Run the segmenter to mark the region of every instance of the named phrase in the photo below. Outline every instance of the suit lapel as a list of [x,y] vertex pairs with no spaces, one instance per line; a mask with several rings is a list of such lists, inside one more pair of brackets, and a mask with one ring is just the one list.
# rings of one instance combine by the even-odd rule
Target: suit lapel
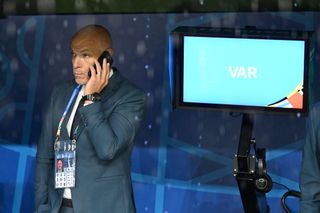
[[[78,124],[78,128],[75,136],[75,138],[77,141],[80,136],[85,126],[83,121],[80,119]],[[72,138],[73,138],[73,136],[69,136]]]
[[109,80],[108,84],[101,92],[102,101],[104,102],[118,89],[120,85],[121,79],[122,79],[120,74],[118,70],[115,68],[113,68],[113,74]]

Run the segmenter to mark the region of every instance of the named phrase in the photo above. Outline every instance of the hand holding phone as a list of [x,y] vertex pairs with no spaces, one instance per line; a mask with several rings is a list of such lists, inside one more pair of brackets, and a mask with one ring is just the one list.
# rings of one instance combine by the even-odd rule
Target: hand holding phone
[[[107,64],[108,62],[111,68],[113,61],[113,60],[111,56],[108,51],[104,51],[99,57],[98,59],[98,63],[102,66],[100,67],[103,67],[103,59],[106,58],[107,62]],[[88,73],[89,79],[91,76],[91,72],[89,69]],[[96,71],[96,67],[94,64],[94,68]]]
[[[89,95],[95,93],[100,93],[105,86],[107,86],[108,82],[109,82],[109,78],[108,78],[110,70],[112,62],[113,62],[110,54],[106,51],[104,51],[98,59],[97,61],[96,59],[94,65],[90,66],[90,72],[88,72],[89,79],[86,84],[84,92],[84,95]],[[95,67],[100,65],[102,67],[98,68],[97,67]],[[105,63],[103,62],[105,57],[106,59]],[[91,76],[91,72],[93,72],[92,74]],[[110,67],[106,67],[109,66],[110,66]]]

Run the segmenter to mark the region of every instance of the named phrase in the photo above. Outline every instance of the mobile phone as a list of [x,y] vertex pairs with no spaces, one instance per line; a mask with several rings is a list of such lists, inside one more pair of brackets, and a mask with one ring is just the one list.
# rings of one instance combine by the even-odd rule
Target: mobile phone
[[[113,60],[111,56],[108,51],[105,51],[99,56],[98,61],[98,62],[101,66],[102,68],[103,64],[103,59],[106,58],[108,64],[109,63],[111,68],[113,61]],[[88,73],[89,79],[91,76],[91,70],[89,70]],[[96,67],[94,64],[94,68],[96,71]]]

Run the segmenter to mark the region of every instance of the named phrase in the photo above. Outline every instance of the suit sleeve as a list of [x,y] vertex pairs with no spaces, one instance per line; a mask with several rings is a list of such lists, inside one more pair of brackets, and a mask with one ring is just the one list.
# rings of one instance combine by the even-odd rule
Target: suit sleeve
[[146,96],[141,90],[135,89],[120,97],[114,109],[110,114],[106,115],[102,108],[102,102],[97,102],[81,108],[79,110],[88,132],[90,138],[98,157],[103,160],[112,160],[115,156],[128,147],[132,143],[144,115]]
[[52,172],[54,155],[53,150],[54,135],[53,130],[53,100],[52,95],[49,103],[46,108],[45,113],[43,117],[42,128],[39,141],[38,140],[37,149],[35,167],[35,210],[37,213],[40,209],[44,208],[48,208],[49,204],[48,197],[48,184],[51,172]]
[[319,212],[320,206],[320,176],[319,145],[320,147],[319,140],[319,123],[320,115],[318,111],[319,107],[313,109],[310,113],[310,115],[307,126],[307,135],[304,147],[302,168],[301,175],[301,203],[300,212]]

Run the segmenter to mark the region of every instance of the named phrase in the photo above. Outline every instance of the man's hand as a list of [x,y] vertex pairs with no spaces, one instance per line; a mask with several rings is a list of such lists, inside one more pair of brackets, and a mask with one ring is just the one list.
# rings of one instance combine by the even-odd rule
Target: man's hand
[[91,76],[85,87],[84,94],[85,95],[96,93],[100,93],[103,89],[103,88],[107,86],[109,79],[110,68],[110,64],[108,62],[107,64],[106,58],[104,58],[102,68],[101,66],[96,59],[95,62],[96,70],[95,70],[93,65],[90,66]]

